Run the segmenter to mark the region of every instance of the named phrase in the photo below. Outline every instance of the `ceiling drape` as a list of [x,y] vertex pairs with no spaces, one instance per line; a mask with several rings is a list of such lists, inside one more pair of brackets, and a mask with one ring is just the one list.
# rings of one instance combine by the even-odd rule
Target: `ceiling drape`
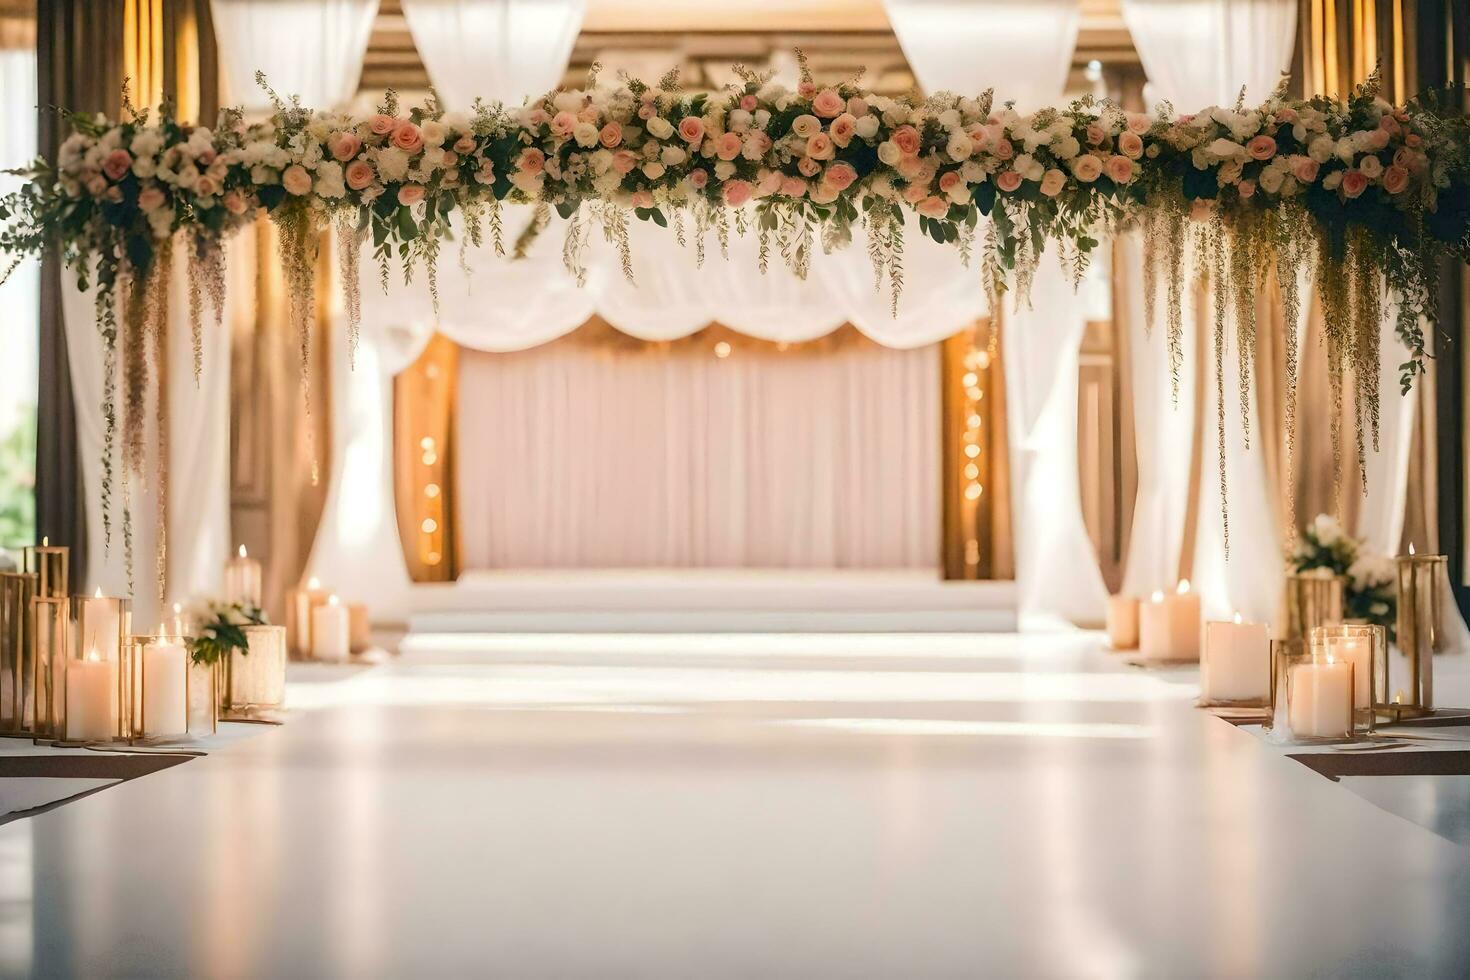
[[[1087,534],[1080,499],[1077,442],[1077,407],[1080,346],[1088,307],[1052,251],[1042,257],[1028,299],[1008,293],[1001,312],[1014,536],[1019,623],[1024,630],[1100,624],[1106,593],[1096,553]],[[926,91],[980,92],[990,87],[1016,101],[1020,111],[1056,103],[1063,95],[1075,47],[1080,15],[1077,0],[1038,0],[1024,5],[1005,0],[885,0],[889,15],[910,65]]]
[[256,72],[263,72],[267,81],[282,97],[299,96],[303,105],[319,109],[343,108],[356,94],[372,25],[378,9],[378,0],[212,0],[211,10],[217,36],[227,104],[241,105],[249,112],[270,109],[270,97],[255,83]]

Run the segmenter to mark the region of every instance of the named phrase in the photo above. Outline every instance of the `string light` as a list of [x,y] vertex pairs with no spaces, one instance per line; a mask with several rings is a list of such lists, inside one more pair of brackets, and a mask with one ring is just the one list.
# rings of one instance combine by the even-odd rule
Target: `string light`
[[717,358],[727,358],[730,354],[732,350],[731,345],[725,341],[719,341],[714,346],[714,353]]
[[[988,349],[978,347],[978,324],[969,334],[970,343],[963,360],[964,373],[959,378],[965,399],[962,414],[965,426],[962,441],[962,452],[966,461],[961,471],[964,480],[963,499],[970,504],[977,504],[984,492],[979,461],[982,454],[982,428],[983,418],[978,408],[985,394],[982,386],[983,374],[991,365],[991,355]],[[965,563],[968,568],[977,568],[980,563],[979,532],[979,517],[977,512],[969,511],[962,526],[968,529],[965,542]],[[994,332],[993,328],[987,331],[989,343],[994,343]]]

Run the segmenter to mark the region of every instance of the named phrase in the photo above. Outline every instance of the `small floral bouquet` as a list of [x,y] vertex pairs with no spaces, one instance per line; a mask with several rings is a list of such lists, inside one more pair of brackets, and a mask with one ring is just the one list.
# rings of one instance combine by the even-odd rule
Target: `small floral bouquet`
[[1319,514],[1306,528],[1287,562],[1294,572],[1303,573],[1319,570],[1346,577],[1345,615],[1349,620],[1385,626],[1392,640],[1396,618],[1395,568],[1391,558],[1365,553],[1362,541],[1347,535],[1336,520],[1328,514]]
[[268,619],[258,606],[235,603],[208,602],[202,611],[195,614],[195,621],[200,624],[196,634],[188,640],[191,663],[198,665],[213,665],[225,662],[236,649],[248,656],[249,644],[242,627],[253,625],[267,625]]

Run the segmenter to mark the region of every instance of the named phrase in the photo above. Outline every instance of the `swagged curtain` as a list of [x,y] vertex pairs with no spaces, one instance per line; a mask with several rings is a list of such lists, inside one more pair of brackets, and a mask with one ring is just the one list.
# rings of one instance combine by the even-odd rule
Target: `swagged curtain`
[[[1038,266],[1029,302],[1010,294],[1000,310],[1010,446],[1018,615],[1022,629],[1044,629],[1101,623],[1106,593],[1095,551],[1087,535],[1081,508],[1077,450],[1077,403],[1080,345],[1086,321],[1086,301],[1050,251]],[[918,79],[927,91],[979,92],[989,87],[1015,100],[1020,111],[1058,102],[1065,89],[1079,26],[1079,4],[1073,0],[1042,0],[1022,5],[1006,0],[885,0],[893,28]]]
[[[1234,322],[1230,323],[1224,364],[1225,432],[1224,460],[1228,476],[1229,554],[1227,561],[1218,474],[1220,451],[1214,427],[1218,404],[1207,297],[1197,307],[1186,299],[1184,356],[1177,397],[1172,389],[1164,325],[1149,327],[1144,318],[1144,246],[1137,233],[1126,235],[1120,247],[1119,287],[1128,293],[1128,309],[1139,312],[1128,322],[1138,469],[1138,492],[1123,590],[1136,595],[1172,589],[1183,570],[1192,482],[1192,454],[1186,450],[1202,432],[1192,579],[1210,617],[1227,617],[1236,610],[1258,621],[1273,619],[1278,604],[1282,538],[1265,458],[1265,435],[1256,403],[1251,401],[1249,446],[1238,404],[1239,373]],[[1144,93],[1151,106],[1164,99],[1178,106],[1233,105],[1244,85],[1247,105],[1266,98],[1289,66],[1295,41],[1296,3],[1291,0],[1123,0],[1123,13],[1149,80]],[[1157,310],[1165,309],[1163,295],[1156,297]]]

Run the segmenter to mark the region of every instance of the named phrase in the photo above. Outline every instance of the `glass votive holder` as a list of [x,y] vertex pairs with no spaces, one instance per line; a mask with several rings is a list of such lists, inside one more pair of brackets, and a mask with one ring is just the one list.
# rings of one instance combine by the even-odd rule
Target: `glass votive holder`
[[53,682],[60,690],[57,741],[67,745],[129,740],[132,722],[127,713],[131,707],[128,683],[132,652],[129,640],[131,619],[128,600],[100,595],[100,590],[93,597],[73,596],[70,601],[67,654],[56,667]]
[[187,697],[188,701],[188,732],[191,737],[201,737],[216,734],[218,727],[220,700],[220,670],[215,663],[195,663],[191,661],[189,668]]
[[220,709],[223,717],[251,718],[263,712],[277,711],[284,707],[285,687],[285,670],[287,658],[286,630],[284,626],[251,624],[240,627],[249,642],[246,650],[233,650],[226,661],[220,688]]
[[161,742],[186,737],[189,733],[189,659],[187,647],[182,637],[169,635],[143,635],[131,637],[131,655],[127,663],[129,704],[123,714],[130,722],[129,741]]
[[1286,616],[1285,638],[1307,638],[1314,627],[1342,623],[1344,616],[1346,578],[1332,574],[1328,570],[1310,570],[1306,572],[1288,574],[1286,578],[1285,612]]
[[1271,704],[1272,676],[1271,649],[1266,624],[1246,622],[1238,615],[1231,621],[1210,621],[1205,623],[1201,656],[1201,694],[1198,702],[1199,706],[1264,709]]
[[37,596],[32,603],[32,631],[35,653],[33,706],[34,714],[33,736],[38,743],[59,740],[64,734],[65,669],[69,650],[70,604],[67,598]]
[[1385,627],[1369,624],[1342,624],[1315,627],[1310,634],[1309,649],[1314,657],[1322,661],[1351,663],[1353,672],[1353,705],[1354,733],[1371,734],[1374,728],[1375,706],[1383,701],[1383,683],[1379,678],[1387,669],[1387,635]]
[[1308,744],[1347,741],[1352,739],[1354,731],[1354,666],[1351,660],[1330,660],[1306,648],[1296,651],[1281,651],[1278,656],[1277,708],[1272,731],[1273,737],[1283,741]]

